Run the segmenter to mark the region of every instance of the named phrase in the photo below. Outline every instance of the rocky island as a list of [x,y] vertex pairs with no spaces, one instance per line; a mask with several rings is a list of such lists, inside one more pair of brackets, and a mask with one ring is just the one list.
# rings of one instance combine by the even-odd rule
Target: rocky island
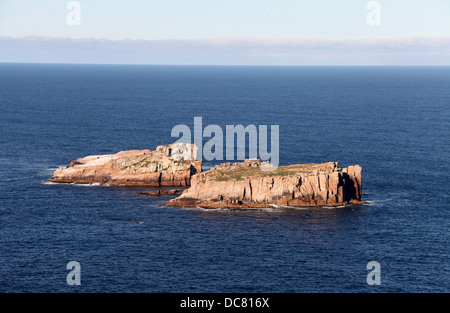
[[139,192],[144,195],[154,196],[167,195],[180,195],[164,205],[175,207],[230,208],[256,208],[269,207],[274,205],[302,207],[323,206],[338,206],[350,204],[361,204],[361,166],[355,165],[340,169],[337,162],[317,164],[298,164],[274,168],[267,162],[262,162],[258,159],[248,159],[243,162],[221,164],[202,173],[202,162],[196,160],[198,149],[195,145],[182,143],[168,145],[158,146],[155,151],[147,150],[124,151],[114,154],[89,156],[72,161],[67,167],[59,169],[46,181],[60,183],[101,184],[133,186],[176,187],[177,189],[161,189]]
[[194,145],[182,143],[158,146],[155,151],[147,150],[139,150],[123,151],[115,154],[105,155],[95,155],[89,156],[72,161],[67,167],[56,170],[51,178],[46,181],[60,183],[101,184],[135,186],[189,186],[191,182],[191,177],[196,174],[202,172],[202,162],[196,160],[198,148]]
[[361,204],[361,167],[357,165],[341,169],[336,162],[317,164],[301,164],[279,167],[273,171],[262,171],[263,166],[268,166],[268,164],[259,160],[246,160],[240,163],[224,163],[215,167],[208,171],[193,176],[191,180],[191,187],[185,190],[182,195],[170,201],[165,206],[182,207],[225,208],[254,208],[269,207],[273,205],[302,207],[321,206],[338,206],[352,203]]

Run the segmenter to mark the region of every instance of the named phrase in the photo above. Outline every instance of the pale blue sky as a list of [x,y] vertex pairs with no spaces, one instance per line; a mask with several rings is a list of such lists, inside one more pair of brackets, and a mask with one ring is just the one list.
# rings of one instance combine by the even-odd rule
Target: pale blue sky
[[79,0],[82,10],[81,15],[82,21],[81,26],[71,27],[66,24],[67,6],[68,0],[0,0],[0,35],[18,37],[28,36],[77,37],[120,39],[186,39],[236,37],[268,38],[293,37],[330,39],[405,36],[439,36],[450,35],[450,0],[380,0],[382,11],[382,22],[380,26],[370,27],[366,22],[368,0],[183,0]]
[[[230,39],[230,44],[219,43],[222,48],[234,47],[236,40],[258,40],[259,53],[264,53],[265,39],[272,45],[282,39],[283,50],[287,46],[292,47],[288,40],[296,41],[300,53],[304,52],[303,45],[298,46],[298,42],[304,40],[314,40],[315,44],[322,47],[322,60],[329,60],[335,56],[334,51],[323,49],[324,44],[328,45],[332,41],[334,47],[339,41],[344,45],[355,46],[356,42],[379,40],[384,43],[395,41],[397,46],[406,40],[410,45],[412,38],[438,40],[439,44],[450,35],[450,0],[379,0],[381,7],[381,26],[369,26],[366,21],[368,0],[157,0],[79,0],[81,7],[81,26],[69,26],[66,22],[68,0],[0,0],[0,46],[0,62],[20,59],[20,53],[26,54],[26,51],[15,51],[13,45],[5,46],[5,38],[14,39],[32,36],[43,37],[35,42],[57,38],[84,38],[105,39],[116,41],[119,46],[127,39],[139,39],[151,41],[152,47],[161,40],[194,40],[188,44],[192,44],[197,40],[210,40],[208,46],[217,47],[211,39]],[[278,63],[290,63],[280,61],[284,52],[269,50],[261,63],[270,63],[270,57],[276,56]],[[420,50],[420,46],[416,45],[417,57],[422,56],[421,63],[427,63],[426,58],[431,56]],[[446,42],[445,49],[439,56],[439,60],[445,60],[449,53]],[[312,64],[318,60],[300,61],[297,57],[295,62]],[[40,45],[41,54],[52,47]],[[235,59],[239,60],[240,49],[234,50]],[[142,59],[144,63],[153,63],[150,51],[148,60]],[[34,47],[30,40],[26,40],[30,51]],[[177,62],[173,60],[169,62],[184,63],[182,58]],[[406,49],[410,57],[412,49]],[[77,42],[77,46],[81,49],[81,42]],[[414,64],[414,57],[409,59]],[[172,52],[168,48],[165,53]],[[384,62],[377,60],[376,64]]]

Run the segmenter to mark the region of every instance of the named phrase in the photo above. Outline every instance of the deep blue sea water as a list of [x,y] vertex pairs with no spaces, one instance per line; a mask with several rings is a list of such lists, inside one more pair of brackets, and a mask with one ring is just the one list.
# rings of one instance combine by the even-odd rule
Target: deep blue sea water
[[[450,172],[450,67],[214,67],[0,64],[0,292],[450,292],[449,234]],[[280,164],[338,161],[341,166],[360,164],[363,169],[363,200],[370,201],[370,205],[335,208],[216,211],[160,207],[172,197],[146,197],[138,194],[140,188],[43,184],[55,169],[85,155],[114,153],[122,150],[147,149],[173,142],[171,128],[179,123],[193,126],[193,116],[202,116],[204,125],[280,125]],[[375,260],[381,264],[381,286],[368,286],[366,264]],[[81,286],[67,286],[68,261],[78,261],[81,265]]]

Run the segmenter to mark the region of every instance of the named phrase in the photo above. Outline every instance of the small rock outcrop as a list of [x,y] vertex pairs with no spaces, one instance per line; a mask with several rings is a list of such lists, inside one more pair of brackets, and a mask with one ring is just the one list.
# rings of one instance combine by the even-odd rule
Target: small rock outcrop
[[318,164],[302,164],[279,167],[273,171],[267,171],[263,169],[271,166],[267,163],[254,159],[238,163],[223,163],[210,170],[194,176],[191,181],[191,187],[185,190],[182,195],[170,201],[166,206],[183,207],[226,208],[249,208],[268,207],[272,205],[291,206],[334,206],[345,205],[351,202],[356,203],[361,203],[361,167],[357,165],[340,169],[337,162]]
[[89,156],[72,161],[67,167],[56,170],[51,178],[47,179],[48,182],[91,184],[95,183],[113,185],[144,186],[190,186],[192,175],[202,172],[202,162],[196,160],[198,148],[194,145],[185,143],[177,143],[175,144],[158,146],[155,151],[147,150],[141,150],[123,151],[115,154],[107,155],[95,155]]
[[153,196],[172,195],[181,195],[183,192],[183,190],[179,189],[172,189],[168,190],[163,190],[145,191],[139,192],[139,194],[149,196]]

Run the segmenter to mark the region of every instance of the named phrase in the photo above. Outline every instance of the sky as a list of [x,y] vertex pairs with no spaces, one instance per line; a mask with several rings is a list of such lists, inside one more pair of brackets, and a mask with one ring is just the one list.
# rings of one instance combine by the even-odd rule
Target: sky
[[[80,0],[76,1],[56,0],[0,0],[0,62],[89,63],[170,64],[286,65],[450,65],[450,1],[446,0],[307,0],[126,0]],[[71,1],[79,5],[79,11],[73,6],[67,6]]]

